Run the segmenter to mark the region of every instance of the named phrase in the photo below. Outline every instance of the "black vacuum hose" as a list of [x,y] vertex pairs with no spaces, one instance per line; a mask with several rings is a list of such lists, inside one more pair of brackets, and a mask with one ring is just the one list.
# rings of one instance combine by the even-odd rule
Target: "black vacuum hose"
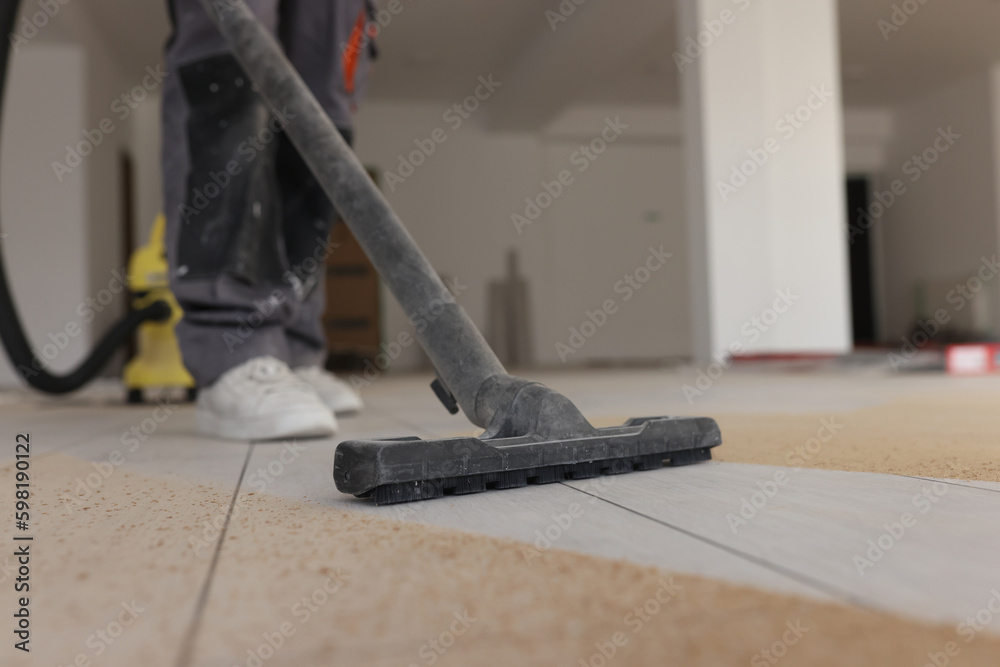
[[[140,310],[132,311],[109,331],[80,365],[66,375],[54,375],[46,371],[44,363],[34,352],[23,330],[11,292],[3,259],[3,249],[0,247],[0,339],[14,367],[29,385],[43,392],[57,394],[72,392],[87,383],[104,365],[115,351],[133,332],[145,320],[166,321],[171,315],[171,307],[164,301],[157,301]],[[0,35],[7,36],[13,34],[19,8],[20,0],[0,0]],[[0,116],[1,120],[11,45],[10,40],[4,39],[5,45],[0,48]]]

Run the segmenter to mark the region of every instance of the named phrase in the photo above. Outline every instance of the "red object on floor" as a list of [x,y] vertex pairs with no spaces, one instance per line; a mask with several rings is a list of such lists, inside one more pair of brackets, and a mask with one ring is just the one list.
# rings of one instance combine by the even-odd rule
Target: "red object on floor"
[[946,346],[946,369],[949,374],[958,375],[980,375],[1000,372],[1000,344],[959,344]]

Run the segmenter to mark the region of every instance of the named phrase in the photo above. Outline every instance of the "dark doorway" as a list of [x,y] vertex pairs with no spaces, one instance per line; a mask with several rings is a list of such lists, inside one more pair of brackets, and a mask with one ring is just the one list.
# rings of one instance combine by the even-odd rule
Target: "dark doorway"
[[847,197],[849,253],[853,331],[854,346],[876,344],[876,331],[873,293],[874,287],[872,264],[871,219],[867,216],[870,192],[870,184],[868,179],[863,177],[852,177],[847,180]]

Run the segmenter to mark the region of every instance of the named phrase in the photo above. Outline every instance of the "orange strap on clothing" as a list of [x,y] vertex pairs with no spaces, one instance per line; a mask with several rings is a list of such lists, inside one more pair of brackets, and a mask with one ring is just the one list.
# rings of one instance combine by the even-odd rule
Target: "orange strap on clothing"
[[367,16],[366,8],[363,7],[359,13],[358,18],[350,36],[347,47],[344,51],[343,56],[343,67],[345,87],[346,91],[350,94],[354,92],[355,84],[355,76],[358,64],[360,60],[362,48],[362,40],[364,36],[365,27]]

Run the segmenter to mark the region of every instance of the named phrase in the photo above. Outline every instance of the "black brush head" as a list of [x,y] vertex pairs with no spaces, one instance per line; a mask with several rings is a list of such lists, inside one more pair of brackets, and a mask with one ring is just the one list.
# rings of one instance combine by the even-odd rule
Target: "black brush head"
[[379,505],[430,499],[447,495],[464,495],[494,489],[518,488],[529,483],[542,484],[661,468],[664,464],[679,466],[711,459],[711,448],[721,444],[721,435],[714,419],[661,417],[632,419],[622,426],[597,429],[591,427],[574,429],[564,438],[553,437],[551,429],[543,435],[533,434],[511,437],[470,437],[435,440],[407,439],[350,441],[339,444],[335,456],[334,477],[339,491],[362,497],[371,497]]
[[460,495],[482,492],[491,489],[499,490],[522,487],[529,483],[546,484],[572,479],[587,479],[602,475],[614,475],[637,471],[653,470],[664,466],[679,466],[712,459],[710,448],[700,448],[681,452],[672,452],[668,458],[661,454],[651,454],[625,459],[617,458],[572,465],[558,465],[532,469],[508,471],[492,474],[483,474],[381,485],[376,487],[371,494],[377,506],[437,498],[448,495]]

